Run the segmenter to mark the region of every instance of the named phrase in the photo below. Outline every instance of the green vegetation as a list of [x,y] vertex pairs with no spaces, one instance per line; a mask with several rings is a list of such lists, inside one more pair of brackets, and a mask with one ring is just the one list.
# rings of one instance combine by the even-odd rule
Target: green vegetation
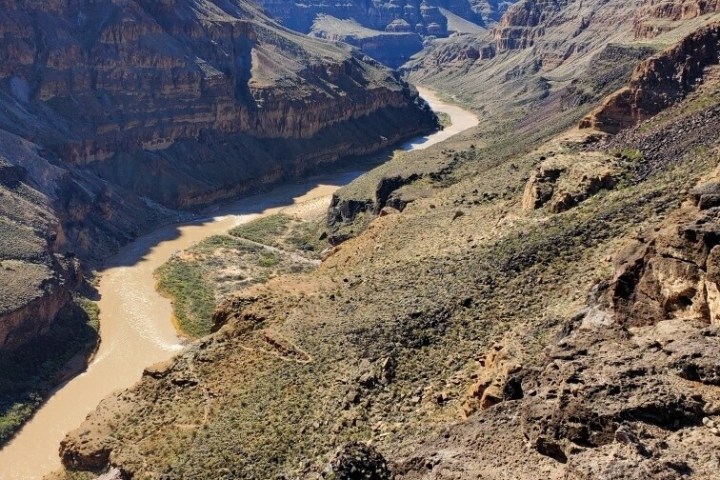
[[236,237],[244,238],[251,241],[268,245],[275,245],[279,236],[285,232],[287,227],[293,219],[285,214],[279,213],[262,217],[232,229],[229,234]]
[[441,112],[436,112],[436,115],[438,118],[440,125],[443,129],[446,128],[450,127],[452,125],[452,121],[451,117],[447,113]]
[[328,243],[324,238],[325,227],[324,223],[318,222],[301,222],[293,225],[287,234],[285,240],[291,248],[309,255],[316,259],[322,251],[328,247]]
[[30,393],[23,401],[10,404],[10,406],[5,408],[3,413],[0,417],[0,441],[7,441],[12,435],[33,413],[37,407],[41,404],[42,398],[35,394]]
[[643,157],[643,152],[636,148],[626,148],[610,152],[624,159],[636,164],[641,161]]
[[86,324],[91,327],[95,332],[98,332],[100,327],[100,310],[97,302],[93,301],[81,296],[75,296],[75,303],[84,311],[87,318]]
[[97,344],[98,317],[99,311],[95,303],[83,297],[75,297],[75,303],[67,306],[61,311],[47,333],[13,353],[0,356],[0,370],[3,374],[0,378],[0,445],[8,440],[42,403],[54,386],[67,376],[79,372],[69,371],[68,362],[77,355],[89,356]]
[[270,252],[263,252],[260,256],[258,263],[261,267],[268,268],[276,266],[281,262],[274,253]]
[[181,331],[195,338],[205,335],[210,332],[212,325],[212,316],[215,306],[215,300],[211,289],[206,285],[201,271],[194,263],[183,261],[175,256],[156,271],[158,291],[172,298],[175,318]]
[[232,236],[275,247],[290,251],[298,251],[317,259],[320,253],[327,247],[327,242],[324,238],[325,225],[323,221],[304,221],[282,213],[278,213],[257,219],[234,228],[228,233]]
[[282,274],[303,272],[315,267],[312,262],[326,246],[321,239],[322,228],[319,222],[305,222],[284,214],[275,214],[256,219],[231,230],[229,235],[217,235],[209,237],[185,251],[181,257],[175,256],[156,271],[157,287],[160,292],[173,299],[173,306],[178,328],[185,334],[195,339],[211,332],[212,325],[212,315],[215,308],[226,296],[255,284],[261,283]]

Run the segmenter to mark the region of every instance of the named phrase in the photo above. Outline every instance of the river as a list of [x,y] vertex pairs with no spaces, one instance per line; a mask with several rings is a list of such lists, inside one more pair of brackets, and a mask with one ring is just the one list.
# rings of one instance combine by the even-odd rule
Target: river
[[[156,292],[153,272],[170,258],[174,252],[186,249],[210,235],[226,233],[230,228],[286,206],[329,198],[336,189],[350,182],[364,172],[344,172],[312,178],[301,183],[283,186],[262,195],[246,198],[218,209],[211,217],[190,223],[165,226],[128,244],[107,261],[100,274],[99,285],[100,331],[101,343],[93,360],[86,371],[60,386],[8,445],[0,451],[0,480],[38,480],[61,466],[58,451],[59,444],[66,433],[77,427],[102,399],[117,390],[128,388],[138,381],[145,367],[169,358],[183,348],[171,322],[172,310],[170,301]],[[426,148],[476,125],[479,121],[475,115],[457,106],[444,103],[430,90],[418,88],[422,96],[436,112],[444,112],[450,116],[452,125],[439,132],[407,142],[401,148],[408,151]]]

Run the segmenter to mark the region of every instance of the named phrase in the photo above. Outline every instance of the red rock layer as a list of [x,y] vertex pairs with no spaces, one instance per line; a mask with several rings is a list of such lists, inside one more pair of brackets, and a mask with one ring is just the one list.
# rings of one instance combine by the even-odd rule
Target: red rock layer
[[704,69],[710,65],[717,64],[720,51],[720,24],[715,24],[699,30],[688,36],[675,46],[641,63],[634,72],[628,86],[613,94],[596,110],[581,121],[580,128],[593,128],[610,133],[615,133],[654,115],[681,99],[701,82]]

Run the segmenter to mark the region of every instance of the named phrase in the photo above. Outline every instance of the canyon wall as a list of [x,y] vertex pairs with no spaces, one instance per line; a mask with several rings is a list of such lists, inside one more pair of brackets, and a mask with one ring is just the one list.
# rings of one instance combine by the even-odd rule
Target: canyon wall
[[2,297],[7,300],[0,311],[0,349],[17,346],[45,331],[56,314],[70,299],[80,277],[62,266],[77,256],[84,261],[98,262],[132,239],[161,223],[187,215],[170,209],[196,207],[259,190],[271,184],[297,176],[344,157],[373,153],[407,138],[435,129],[437,120],[412,87],[399,80],[392,72],[348,47],[296,34],[270,21],[256,7],[241,1],[177,0],[150,1],[78,0],[27,1],[0,0],[0,118],[0,165],[2,173],[0,220],[18,240],[0,238],[0,259],[4,281]]
[[323,14],[319,14],[314,21],[310,35],[316,37],[338,42],[343,42],[355,46],[373,58],[384,64],[393,68],[397,68],[407,61],[412,55],[420,51],[423,47],[422,39],[419,34],[409,31],[383,31],[373,30],[362,26],[354,20],[342,20]]
[[643,62],[636,68],[628,85],[607,98],[603,104],[581,121],[580,128],[593,128],[610,133],[616,133],[623,129],[649,118],[681,99],[701,83],[705,68],[718,63],[720,48],[720,24],[714,24],[699,30],[686,37],[677,45]]
[[[380,117],[393,120],[384,137],[410,136],[434,128],[434,118],[419,103],[416,93],[379,66],[354,55],[348,49],[298,35],[274,25],[253,8],[240,2],[217,2],[188,0],[173,2],[94,2],[80,1],[24,3],[5,1],[0,19],[0,30],[8,41],[1,43],[2,54],[10,60],[0,67],[0,83],[10,108],[0,116],[1,127],[44,146],[68,164],[93,172],[103,179],[173,206],[186,206],[221,197],[215,192],[229,190],[227,183],[253,182],[256,187],[275,175],[275,167],[291,163],[294,168],[326,161],[332,147],[332,159],[388,146],[379,140],[381,134],[343,138],[343,129],[325,130],[363,118]],[[204,179],[204,187],[175,173],[187,166],[187,144],[208,164],[222,157],[226,165],[223,185]],[[148,169],[172,190],[189,191],[187,195],[171,195],[126,180],[128,157],[134,168]],[[278,142],[286,144],[285,157],[266,170],[257,162],[267,148]],[[321,142],[325,150],[316,154],[306,147],[299,156],[292,151],[295,141],[309,142],[330,132],[338,138]],[[224,148],[206,143],[221,136]]]
[[415,32],[424,36],[436,36],[443,37],[448,35],[448,21],[440,9],[445,9],[460,17],[483,26],[490,25],[497,22],[513,1],[485,0],[384,0],[333,2],[323,2],[316,0],[306,0],[298,2],[289,2],[281,0],[258,0],[268,13],[279,20],[283,25],[302,32],[309,32],[318,15],[325,14],[341,19],[352,19],[364,26],[378,31]]

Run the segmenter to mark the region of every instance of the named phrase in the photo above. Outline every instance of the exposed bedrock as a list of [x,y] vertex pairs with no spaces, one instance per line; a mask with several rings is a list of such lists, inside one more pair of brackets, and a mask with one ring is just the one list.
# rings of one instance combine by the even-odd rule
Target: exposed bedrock
[[341,19],[353,19],[363,26],[380,31],[415,32],[424,36],[448,36],[448,21],[441,9],[445,9],[455,15],[483,26],[494,24],[514,1],[492,0],[375,0],[371,2],[360,1],[328,2],[316,0],[306,0],[295,2],[288,2],[280,0],[260,0],[259,2],[270,14],[284,25],[302,32],[309,32],[318,15],[325,14]]
[[[0,68],[0,94],[8,107],[0,115],[0,126],[45,147],[69,164],[89,170],[107,180],[173,206],[187,206],[223,198],[276,179],[278,169],[296,170],[349,155],[372,152],[400,139],[435,129],[435,118],[417,98],[417,93],[380,65],[340,46],[305,37],[278,27],[247,3],[188,0],[165,3],[137,1],[118,3],[107,0],[98,2],[3,2],[0,29],[6,40],[0,47],[6,61]],[[150,190],[123,175],[132,166],[136,176],[153,177],[157,184]],[[365,133],[355,125],[358,121],[378,125]]]
[[718,63],[720,24],[714,24],[697,31],[683,39],[679,44],[644,61],[636,68],[628,85],[607,98],[602,105],[582,120],[580,124],[580,128],[593,128],[610,133],[614,133],[651,117],[683,98],[701,83],[705,68]]

